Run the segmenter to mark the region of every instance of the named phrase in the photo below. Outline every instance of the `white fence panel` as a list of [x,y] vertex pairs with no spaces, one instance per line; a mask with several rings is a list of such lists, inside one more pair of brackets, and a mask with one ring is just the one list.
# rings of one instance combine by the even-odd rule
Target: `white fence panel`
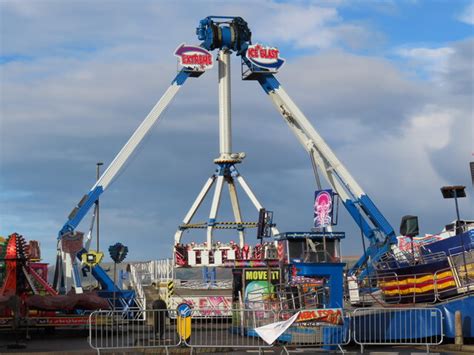
[[162,310],[120,311],[105,311],[94,311],[89,318],[89,345],[94,349],[99,350],[115,350],[178,347],[182,341],[178,337],[176,320],[169,317],[172,311]]
[[424,345],[428,346],[441,344],[443,340],[443,316],[441,310],[434,308],[358,308],[353,313],[352,322],[353,340],[362,347],[368,345]]

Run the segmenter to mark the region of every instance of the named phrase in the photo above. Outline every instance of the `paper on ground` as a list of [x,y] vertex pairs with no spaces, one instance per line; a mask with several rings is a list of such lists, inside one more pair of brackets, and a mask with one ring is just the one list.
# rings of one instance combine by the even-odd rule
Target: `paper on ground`
[[263,326],[254,329],[257,333],[266,343],[270,345],[281,335],[288,329],[299,316],[300,312],[298,312],[287,320],[273,323]]

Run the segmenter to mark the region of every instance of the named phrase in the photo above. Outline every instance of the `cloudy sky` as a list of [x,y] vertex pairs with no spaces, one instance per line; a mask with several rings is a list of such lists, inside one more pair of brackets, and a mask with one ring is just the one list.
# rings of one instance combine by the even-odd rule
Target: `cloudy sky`
[[[56,236],[73,207],[95,182],[96,161],[108,165],[176,75],[175,48],[181,43],[199,44],[194,31],[200,19],[210,15],[242,16],[252,29],[253,41],[279,47],[287,61],[277,78],[397,231],[401,215],[419,215],[422,233],[436,233],[455,216],[453,201],[443,201],[439,187],[459,183],[467,186],[468,197],[460,202],[462,217],[473,218],[473,192],[468,163],[473,160],[473,117],[474,5],[468,1],[201,1],[117,1],[0,0],[0,100],[0,236],[17,232],[41,242],[45,261],[53,261]],[[217,67],[197,79],[191,77],[127,166],[101,198],[101,246],[106,247],[118,241],[128,245],[133,261],[169,257],[175,231],[207,178],[214,172],[213,160],[218,154]],[[280,231],[310,230],[315,183],[309,159],[257,83],[240,81],[240,59],[234,56],[232,90],[234,151],[248,153],[239,169],[264,205],[273,212]],[[355,256],[362,251],[360,233],[346,212],[342,211],[337,229],[347,231],[342,253]],[[239,190],[245,221],[256,221],[257,213]],[[227,197],[222,201],[221,220],[231,220]],[[211,204],[207,201],[194,221],[205,221]],[[185,234],[183,242],[204,239],[201,233]],[[89,215],[78,229],[88,230]],[[253,242],[256,230],[249,230],[247,238]]]

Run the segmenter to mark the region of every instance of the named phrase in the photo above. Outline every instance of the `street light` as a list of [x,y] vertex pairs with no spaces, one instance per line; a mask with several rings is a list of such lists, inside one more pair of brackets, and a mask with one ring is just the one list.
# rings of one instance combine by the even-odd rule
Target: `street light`
[[456,185],[458,186],[445,186],[441,188],[441,193],[442,191],[443,198],[447,199],[454,198],[455,202],[457,220],[456,218],[455,227],[456,235],[460,235],[463,251],[462,255],[463,259],[466,284],[468,281],[468,273],[465,254],[466,249],[465,247],[463,230],[460,221],[460,216],[457,198],[461,198],[466,197],[465,186]]
[[455,202],[457,220],[456,218],[456,232],[457,234],[462,232],[460,224],[460,216],[458,204],[458,198],[461,198],[466,197],[465,186],[461,186],[459,185],[457,186],[445,186],[441,188],[441,193],[442,191],[443,198],[447,199],[454,198]]
[[470,162],[470,168],[472,183],[474,187],[474,162]]
[[[411,249],[412,253],[413,263],[414,265],[416,262],[415,258],[413,238],[419,234],[418,217],[416,216],[407,215],[403,217],[402,218],[400,228],[400,235],[405,236],[410,238],[411,242]],[[420,256],[422,255],[419,252]]]
[[[100,251],[99,246],[99,199],[97,199],[95,203],[96,205],[96,240],[97,246],[96,251],[98,252]],[[96,165],[96,180],[98,181],[100,177],[100,166],[101,166],[105,163],[101,162],[97,162]]]

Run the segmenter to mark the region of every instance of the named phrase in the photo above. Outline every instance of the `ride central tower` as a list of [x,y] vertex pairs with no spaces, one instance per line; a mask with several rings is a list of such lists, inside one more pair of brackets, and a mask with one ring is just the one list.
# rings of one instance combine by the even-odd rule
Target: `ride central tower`
[[[200,47],[208,51],[218,50],[217,60],[218,64],[219,131],[219,156],[213,161],[217,166],[216,172],[207,180],[175,234],[175,246],[180,243],[184,231],[188,229],[206,229],[206,249],[211,251],[213,243],[213,233],[215,229],[237,229],[239,238],[239,247],[243,248],[245,244],[245,228],[257,227],[257,222],[243,222],[235,183],[238,182],[257,210],[260,211],[263,207],[245,180],[234,165],[242,162],[245,157],[245,152],[233,153],[232,148],[231,82],[231,55],[234,51],[238,56],[247,50],[251,40],[251,32],[244,20],[239,17],[229,17],[211,16],[201,20],[196,32],[201,43]],[[227,183],[234,216],[234,222],[227,222],[217,221],[217,217],[224,185]],[[191,223],[192,219],[215,183],[215,188],[208,220],[204,223]],[[272,234],[278,234],[278,230],[272,226]]]
[[226,49],[220,49],[218,55],[218,76],[219,98],[219,132],[220,154],[219,158],[214,161],[218,164],[221,163],[238,163],[242,160],[238,158],[232,159],[232,136],[231,113],[231,89],[230,58],[230,51]]

